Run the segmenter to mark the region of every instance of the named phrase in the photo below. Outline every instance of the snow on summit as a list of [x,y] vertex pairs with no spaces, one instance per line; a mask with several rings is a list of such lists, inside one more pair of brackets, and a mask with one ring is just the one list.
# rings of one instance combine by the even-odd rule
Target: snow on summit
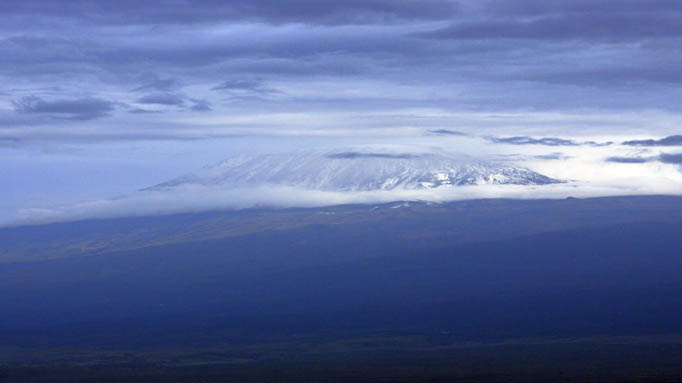
[[466,185],[506,184],[523,185],[542,185],[555,183],[559,181],[523,167],[485,161],[468,156],[437,152],[407,152],[361,148],[352,148],[341,150],[310,150],[291,153],[233,157],[195,172],[152,187],[146,190],[160,190],[189,185],[214,186],[229,188],[269,185],[288,186],[311,190],[332,191],[364,191],[406,189],[430,189]]

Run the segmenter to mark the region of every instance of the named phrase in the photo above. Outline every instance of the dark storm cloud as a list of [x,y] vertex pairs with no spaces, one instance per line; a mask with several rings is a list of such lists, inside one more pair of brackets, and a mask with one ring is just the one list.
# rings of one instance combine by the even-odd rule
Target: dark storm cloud
[[194,0],[189,2],[177,1],[150,0],[146,1],[128,0],[94,2],[86,0],[72,0],[65,2],[48,2],[41,0],[7,0],[0,3],[0,12],[8,14],[62,18],[77,18],[99,23],[122,24],[178,24],[235,21],[263,22],[276,24],[287,23],[337,24],[360,23],[381,23],[402,20],[438,20],[447,19],[455,15],[458,6],[455,2],[447,0],[295,0],[286,1],[276,0]]
[[60,99],[48,101],[36,96],[27,96],[15,101],[14,99],[13,104],[16,111],[23,114],[44,115],[54,117],[78,120],[88,120],[106,116],[115,109],[115,104],[109,101],[92,97],[88,98],[70,99]]
[[178,106],[183,106],[185,103],[185,98],[180,95],[169,93],[157,93],[144,96],[137,99],[136,102],[142,104],[155,105]]
[[682,135],[674,135],[659,139],[634,140],[622,142],[622,145],[633,146],[682,146]]

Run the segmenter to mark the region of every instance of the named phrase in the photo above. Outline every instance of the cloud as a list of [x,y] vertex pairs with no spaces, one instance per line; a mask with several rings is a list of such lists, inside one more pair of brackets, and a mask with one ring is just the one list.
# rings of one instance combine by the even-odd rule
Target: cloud
[[211,88],[211,90],[218,91],[222,91],[244,93],[267,94],[276,94],[281,92],[276,89],[267,86],[262,80],[255,79],[253,80],[227,80]]
[[669,164],[682,164],[682,153],[672,154],[668,154],[664,153],[659,156],[659,161]]
[[614,143],[612,141],[600,142],[590,141],[586,141],[579,144],[588,146],[597,147],[605,147],[610,146]]
[[343,0],[301,0],[290,2],[284,2],[277,0],[232,0],[228,2],[217,0],[194,0],[190,2],[151,0],[146,1],[120,0],[114,3],[104,2],[93,3],[86,0],[72,0],[66,3],[57,4],[38,0],[5,0],[0,7],[0,12],[16,15],[39,15],[43,16],[82,19],[97,23],[134,25],[215,23],[234,20],[280,24],[285,23],[302,23],[335,25],[353,23],[358,24],[406,20],[439,20],[451,18],[457,10],[456,2],[447,0]]
[[429,130],[429,133],[437,135],[456,136],[468,136],[466,135],[468,134],[457,131],[445,129],[439,129],[435,130]]
[[160,113],[160,111],[156,110],[149,110],[141,108],[136,108],[129,110],[128,113],[135,114],[153,114]]
[[515,76],[519,79],[559,84],[579,84],[585,86],[619,86],[625,84],[639,84],[647,82],[661,84],[677,84],[682,82],[682,67],[674,60],[665,61],[661,60],[655,68],[643,63],[617,63],[603,67],[550,68],[536,73],[525,73]]
[[109,101],[93,97],[73,99],[60,99],[48,101],[36,96],[27,96],[15,101],[14,99],[13,104],[16,111],[23,114],[42,115],[58,118],[62,118],[74,120],[89,120],[108,116],[115,108],[115,104]]
[[151,105],[179,106],[183,106],[185,103],[185,97],[177,94],[169,93],[156,93],[141,97],[136,100],[137,103]]
[[536,155],[532,157],[534,158],[544,160],[565,160],[571,158],[571,157],[559,152],[555,152],[553,153],[541,155]]
[[539,16],[551,14],[561,14],[565,13],[576,14],[596,13],[609,14],[638,14],[661,13],[677,13],[682,12],[682,4],[675,0],[651,0],[647,1],[637,0],[608,0],[597,2],[590,0],[556,0],[552,1],[542,0],[525,0],[503,1],[494,0],[485,2],[485,8],[489,13],[494,15],[517,16]]
[[276,185],[265,185],[260,187],[243,189],[238,188],[230,189],[192,185],[171,189],[144,191],[116,198],[87,200],[79,203],[53,207],[23,209],[13,218],[0,223],[5,226],[40,224],[98,218],[162,215],[223,209],[234,210],[253,208],[268,208],[317,207],[346,204],[375,204],[399,201],[419,201],[442,202],[461,200],[495,198],[534,199],[564,199],[568,197],[586,198],[603,196],[661,194],[680,195],[679,183],[658,183],[654,188],[631,182],[627,183],[606,183],[599,185],[572,182],[529,187],[524,185],[484,185],[416,190],[399,189],[362,192],[339,192],[319,191]]
[[212,109],[211,103],[209,101],[202,99],[198,99],[190,98],[191,103],[192,101],[192,105],[190,108],[191,110],[200,112],[204,112],[211,111]]
[[179,80],[174,78],[160,78],[153,74],[150,79],[146,80],[143,84],[136,88],[132,91],[148,91],[150,90],[167,92],[180,88],[181,84]]
[[617,156],[607,157],[606,160],[608,162],[617,163],[634,164],[638,164],[645,163],[651,161],[651,158],[639,157],[627,157]]
[[[559,11],[549,9],[546,13],[538,13],[532,17],[509,17],[489,18],[473,21],[459,22],[449,26],[416,35],[427,38],[465,40],[488,39],[510,39],[556,41],[570,40],[615,42],[626,41],[639,41],[650,38],[675,37],[682,35],[682,25],[678,22],[682,12],[679,7],[667,12],[624,12],[625,8],[618,12],[595,5],[590,8],[586,7],[583,12]],[[604,1],[613,5],[618,1]],[[509,4],[514,2],[499,2]]]
[[0,148],[11,147],[16,147],[20,144],[20,140],[16,138],[12,137],[0,137]]
[[343,152],[341,153],[336,153],[327,155],[328,158],[337,159],[345,159],[368,158],[373,158],[396,159],[406,159],[419,158],[420,155],[408,153],[401,153],[397,154],[385,153],[359,152]]
[[[276,208],[322,206],[349,203],[375,203],[405,200],[445,201],[478,198],[554,198],[649,194],[682,194],[682,174],[676,165],[682,161],[682,153],[662,154],[654,152],[604,158],[609,154],[618,154],[622,147],[595,148],[589,147],[566,147],[564,152],[543,153],[548,147],[513,147],[519,154],[505,156],[504,152],[486,153],[485,159],[497,162],[523,163],[542,174],[568,182],[554,185],[486,185],[415,190],[403,190],[399,188],[389,191],[363,192],[330,192],[278,185],[248,186],[241,182],[219,186],[181,183],[171,187],[153,187],[118,198],[91,198],[79,203],[51,204],[47,202],[17,204],[12,211],[29,206],[11,223],[34,223],[122,216],[167,214],[218,209],[238,209],[254,207]],[[468,141],[464,145],[475,145],[468,149],[481,155],[489,148],[503,149],[495,145],[485,145],[478,139],[464,139],[441,144],[441,149],[433,146],[438,137],[431,137],[429,142],[421,146],[412,142],[407,144],[408,137],[405,145],[381,144],[361,146],[365,149],[334,146],[335,150],[326,150],[322,153],[340,159],[357,160],[377,158],[398,160],[426,156],[442,149],[460,153],[458,141]],[[195,156],[183,151],[192,146],[189,142],[176,145],[182,154],[180,162]],[[283,140],[274,139],[271,148],[281,155]],[[235,145],[243,146],[242,153],[250,159],[250,145],[245,141]],[[221,152],[231,152],[236,146],[215,143]],[[158,182],[147,174],[140,182],[152,185]],[[146,161],[149,153],[142,151],[136,155]],[[241,161],[246,157],[237,155],[234,159]],[[425,142],[429,137],[419,136]],[[167,151],[166,147],[160,146],[160,150]],[[211,173],[210,167],[203,169]],[[211,153],[205,153],[208,159]]]
[[536,139],[536,138],[525,136],[515,136],[511,137],[489,137],[487,138],[490,142],[503,144],[522,145],[534,145],[557,146],[575,146],[579,145],[579,144],[571,140],[559,138],[554,138],[548,137]]
[[553,137],[535,138],[527,136],[499,137],[490,136],[485,138],[490,142],[500,144],[523,145],[532,145],[555,146],[587,146],[600,147],[612,145],[612,142],[601,142],[589,141],[579,142],[568,139],[559,138]]
[[647,157],[609,157],[605,160],[608,162],[623,163],[634,164],[638,164],[657,161],[662,163],[669,164],[682,164],[682,153],[661,153],[660,155]]
[[626,141],[622,142],[622,145],[635,146],[682,146],[682,135],[674,135],[659,139],[634,140]]

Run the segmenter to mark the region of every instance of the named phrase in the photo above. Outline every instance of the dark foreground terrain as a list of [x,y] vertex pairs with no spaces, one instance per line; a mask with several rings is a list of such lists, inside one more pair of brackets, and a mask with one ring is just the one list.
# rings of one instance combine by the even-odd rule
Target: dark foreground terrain
[[436,205],[420,203],[281,210],[253,210],[105,220],[0,229],[0,381],[188,381],[338,381],[418,382],[483,381],[633,381],[682,382],[682,198],[653,196],[545,201],[480,200]]

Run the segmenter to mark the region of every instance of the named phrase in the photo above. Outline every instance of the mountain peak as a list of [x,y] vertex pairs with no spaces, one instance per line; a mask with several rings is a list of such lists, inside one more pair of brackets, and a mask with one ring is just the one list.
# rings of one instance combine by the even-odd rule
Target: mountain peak
[[217,186],[230,188],[269,185],[283,185],[313,190],[336,191],[362,191],[404,189],[428,189],[468,185],[495,184],[538,185],[556,183],[560,181],[522,167],[485,161],[468,156],[437,152],[414,152],[391,150],[378,150],[370,148],[353,148],[346,150],[312,150],[290,153],[232,157],[198,171],[149,188],[153,190],[172,188],[183,185]]

